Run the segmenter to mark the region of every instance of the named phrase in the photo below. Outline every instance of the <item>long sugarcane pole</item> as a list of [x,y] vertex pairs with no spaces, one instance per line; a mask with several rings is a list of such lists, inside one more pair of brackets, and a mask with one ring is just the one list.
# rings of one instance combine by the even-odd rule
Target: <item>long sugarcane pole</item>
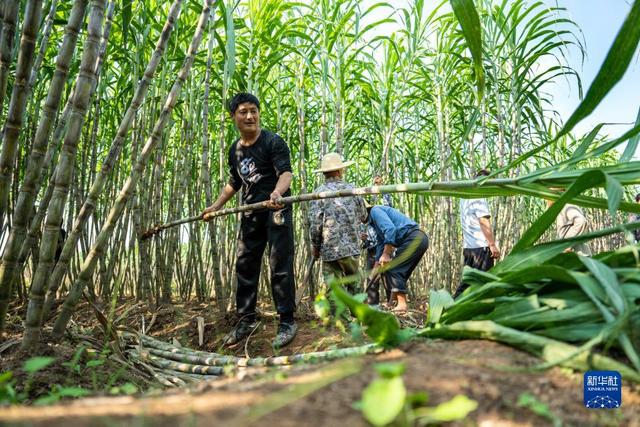
[[[559,193],[547,189],[539,185],[553,183],[554,186],[565,187],[570,184],[581,174],[592,169],[575,170],[558,177],[537,177],[533,179],[527,177],[505,178],[500,179],[424,182],[364,187],[346,190],[311,193],[279,198],[276,202],[283,205],[288,205],[296,203],[323,199],[395,193],[427,193],[437,196],[451,196],[467,198],[509,196],[520,194],[546,198],[554,200],[560,197]],[[623,185],[640,184],[640,175],[630,174],[631,170],[640,172],[640,162],[631,162],[626,165],[624,170],[611,170],[611,174]],[[265,201],[221,210],[206,214],[207,220],[232,214],[270,208],[270,201]],[[154,226],[142,234],[141,238],[146,239],[166,229],[183,224],[205,219],[203,214],[193,216]],[[572,202],[583,207],[607,209],[608,205],[607,199],[585,196],[573,198]],[[640,205],[624,202],[620,204],[619,209],[626,212],[640,212]],[[606,167],[600,169],[606,172]]]
[[[294,196],[282,197],[277,200],[277,204],[288,205],[301,202],[323,199],[346,197],[351,197],[359,195],[392,193],[418,191],[428,191],[439,183],[409,183],[405,184],[367,187],[329,192],[310,193]],[[211,219],[232,214],[264,209],[269,209],[270,203],[269,200],[245,205],[239,207],[223,209],[207,214],[207,219]],[[142,239],[146,239],[168,228],[204,219],[204,215],[200,214],[193,216],[173,221],[155,226],[143,233]],[[492,181],[505,181],[509,184],[515,184],[514,179],[497,179]],[[459,181],[453,183],[463,185],[467,183],[474,183],[474,181]],[[474,186],[469,185],[464,188],[474,188]],[[440,184],[452,184],[450,183],[441,183]]]

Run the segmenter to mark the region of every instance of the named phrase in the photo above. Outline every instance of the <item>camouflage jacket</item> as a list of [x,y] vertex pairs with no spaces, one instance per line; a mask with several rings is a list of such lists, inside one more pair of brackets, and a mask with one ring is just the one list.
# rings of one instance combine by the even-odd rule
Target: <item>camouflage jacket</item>
[[[332,261],[350,256],[356,256],[360,254],[360,223],[366,218],[367,214],[363,199],[358,196],[319,200],[311,201],[309,216],[311,241],[313,246],[320,249],[322,261]],[[337,178],[328,178],[325,183],[316,189],[314,193],[335,191],[356,188],[352,185]]]

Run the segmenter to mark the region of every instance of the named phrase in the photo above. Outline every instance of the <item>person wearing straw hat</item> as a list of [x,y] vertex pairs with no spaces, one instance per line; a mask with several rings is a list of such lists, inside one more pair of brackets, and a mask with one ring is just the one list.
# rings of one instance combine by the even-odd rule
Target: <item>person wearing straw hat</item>
[[276,203],[279,198],[289,196],[292,173],[289,148],[283,139],[277,134],[260,127],[260,102],[254,95],[247,93],[238,93],[229,102],[230,115],[241,137],[229,147],[228,160],[230,179],[221,192],[217,200],[203,212],[203,220],[211,220],[211,214],[221,209],[238,191],[242,190],[242,203],[247,204],[267,201],[270,209],[246,212],[242,216],[239,235],[236,265],[237,288],[236,297],[236,310],[240,319],[235,328],[224,337],[223,344],[228,346],[237,344],[249,336],[258,326],[256,309],[261,262],[265,248],[269,246],[270,281],[272,293],[279,319],[277,334],[272,344],[274,348],[280,348],[290,343],[296,335],[297,327],[294,319],[295,303],[295,289],[293,263],[294,257],[294,245],[292,209]]
[[[311,202],[309,214],[310,234],[314,257],[322,259],[322,267],[324,282],[328,283],[335,278],[343,278],[351,276],[356,278],[355,282],[359,283],[360,274],[358,264],[358,257],[360,253],[360,238],[359,233],[360,223],[366,220],[367,214],[364,201],[360,196],[316,200]],[[314,193],[329,192],[344,190],[353,190],[355,186],[343,180],[345,168],[353,164],[353,160],[345,162],[338,153],[328,153],[322,158],[321,165],[314,173],[322,173],[325,178],[325,182],[313,191]],[[347,284],[347,289],[353,294],[359,289],[352,282]]]
[[[560,239],[566,239],[578,236],[587,232],[589,224],[586,216],[580,207],[572,204],[566,203],[562,208],[556,219],[556,224],[557,237]],[[573,252],[583,256],[592,256],[591,248],[587,242],[583,242],[576,244],[569,248],[565,249],[565,252]],[[554,200],[545,200],[548,207],[554,204]],[[563,192],[563,189],[554,189],[553,190]]]

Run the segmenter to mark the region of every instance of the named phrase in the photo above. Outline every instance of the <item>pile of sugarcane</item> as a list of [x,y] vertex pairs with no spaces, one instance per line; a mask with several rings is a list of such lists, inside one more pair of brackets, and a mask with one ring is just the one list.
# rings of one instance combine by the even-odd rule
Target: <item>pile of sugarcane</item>
[[124,338],[127,345],[126,353],[133,362],[141,365],[163,384],[168,385],[183,385],[189,382],[213,379],[236,372],[240,369],[256,367],[281,367],[301,363],[312,364],[350,357],[362,356],[381,352],[383,348],[375,344],[371,344],[355,347],[279,356],[265,357],[239,357],[195,350],[167,343],[146,335],[125,334]]
[[[472,285],[455,303],[445,291],[432,292],[428,322],[432,325],[419,333],[423,336],[434,338],[479,338],[499,341],[535,354],[546,361],[540,368],[562,365],[581,370],[617,370],[628,380],[640,382],[640,256],[638,245],[626,246],[616,251],[599,254],[592,258],[580,256],[573,253],[561,253],[544,260],[544,244],[533,248],[541,258],[521,256],[498,264],[488,273],[466,268],[463,277],[465,282]],[[607,353],[616,358],[606,357]]]

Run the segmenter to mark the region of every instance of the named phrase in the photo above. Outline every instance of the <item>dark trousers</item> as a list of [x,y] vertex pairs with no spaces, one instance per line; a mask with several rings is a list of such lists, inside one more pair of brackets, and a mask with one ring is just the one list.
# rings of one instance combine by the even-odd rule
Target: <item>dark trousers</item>
[[428,247],[428,236],[421,230],[415,229],[405,235],[397,249],[394,261],[400,259],[400,263],[389,270],[383,273],[383,278],[387,283],[392,292],[396,292],[407,293],[407,281],[413,271],[425,253]]
[[269,244],[270,283],[277,312],[281,314],[293,313],[295,309],[295,288],[293,267],[294,257],[294,246],[292,216],[292,211],[289,207],[279,211],[268,211],[250,212],[243,214],[238,241],[237,260],[236,264],[237,284],[236,304],[238,315],[252,317],[255,313],[262,256],[267,243]]
[[[491,257],[491,252],[489,247],[483,247],[481,248],[464,248],[463,251],[464,265],[476,269],[483,271],[487,271],[493,267],[494,263],[494,258]],[[464,283],[461,283],[456,290],[453,296],[454,299],[460,295],[467,289],[469,285]]]
[[[367,296],[367,304],[379,304],[380,300],[380,284],[381,280],[385,290],[386,301],[389,302],[391,294],[390,289],[388,289],[386,280],[382,280],[380,275],[377,275],[371,279],[371,276],[367,278],[365,284]],[[367,249],[366,267],[366,271],[370,273],[376,261],[375,254],[376,256],[376,247]]]

